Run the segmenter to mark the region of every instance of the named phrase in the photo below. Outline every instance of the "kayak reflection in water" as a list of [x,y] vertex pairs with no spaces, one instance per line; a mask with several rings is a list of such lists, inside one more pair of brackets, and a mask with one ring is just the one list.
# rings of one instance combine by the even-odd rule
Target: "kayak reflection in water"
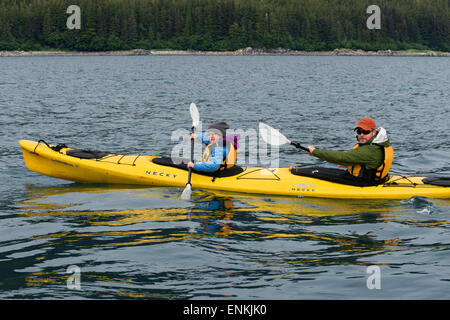
[[239,135],[226,136],[226,131],[229,127],[228,123],[221,121],[216,121],[208,127],[207,133],[202,133],[197,136],[197,134],[191,134],[190,138],[193,139],[199,138],[206,147],[203,153],[202,162],[195,163],[191,162],[187,163],[187,167],[198,171],[215,172],[233,167],[236,161]]
[[355,145],[352,150],[346,151],[338,151],[317,149],[313,146],[308,146],[309,154],[316,157],[331,163],[347,167],[347,172],[357,180],[367,185],[375,185],[383,183],[387,180],[389,170],[393,160],[394,152],[389,140],[385,129],[381,127],[377,129],[375,121],[370,118],[366,117],[359,120],[354,130],[357,134],[358,144]]
[[[206,201],[199,199],[204,201],[195,200],[195,205],[194,209],[191,213],[191,220],[194,221],[199,222],[201,226],[201,230],[194,232],[194,234],[211,235],[215,235],[218,233],[226,237],[231,233],[231,229],[235,226],[232,222],[234,204],[232,200],[212,197],[214,198]],[[205,199],[209,197],[208,195]]]

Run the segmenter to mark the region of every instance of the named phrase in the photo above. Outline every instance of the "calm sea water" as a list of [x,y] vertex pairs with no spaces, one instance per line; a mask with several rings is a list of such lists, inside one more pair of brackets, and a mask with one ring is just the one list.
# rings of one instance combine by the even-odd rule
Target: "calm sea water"
[[[205,123],[224,118],[235,128],[254,131],[261,120],[279,129],[292,140],[325,148],[346,150],[355,143],[353,128],[359,117],[370,116],[386,129],[397,154],[391,172],[450,177],[450,83],[448,58],[414,57],[259,57],[189,56],[177,57],[149,56],[145,57],[37,57],[0,59],[0,117],[2,142],[0,150],[0,299],[402,299],[450,299],[450,201],[416,198],[400,201],[358,201],[219,194],[195,189],[192,202],[180,200],[180,188],[136,188],[76,184],[39,175],[26,169],[18,143],[18,139],[31,139],[114,152],[169,155],[174,143],[170,136],[174,130],[190,128],[189,103],[195,102]],[[286,146],[280,149],[280,166],[327,165],[320,161]]]

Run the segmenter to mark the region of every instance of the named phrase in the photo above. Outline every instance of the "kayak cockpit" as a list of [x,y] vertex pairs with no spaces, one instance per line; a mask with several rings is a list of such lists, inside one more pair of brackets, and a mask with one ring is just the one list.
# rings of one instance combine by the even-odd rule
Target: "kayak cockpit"
[[[184,170],[188,171],[187,164],[190,160],[186,159],[179,158],[161,157],[153,157],[152,162],[159,165],[173,167]],[[208,172],[193,170],[192,172],[196,173],[196,174],[214,177],[220,178],[223,177],[228,177],[237,175],[243,172],[244,170],[243,168],[237,165],[233,165],[235,166],[226,169],[214,172]]]
[[295,175],[313,178],[327,181],[347,185],[364,187],[367,186],[375,186],[384,183],[382,182],[377,184],[366,180],[361,178],[354,177],[353,175],[349,174],[347,170],[332,168],[315,167],[313,168],[292,168],[291,173]]

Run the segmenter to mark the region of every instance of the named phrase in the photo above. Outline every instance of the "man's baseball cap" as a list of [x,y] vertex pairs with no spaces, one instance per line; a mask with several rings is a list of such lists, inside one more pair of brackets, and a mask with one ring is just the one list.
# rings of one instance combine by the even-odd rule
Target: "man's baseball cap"
[[376,124],[374,120],[368,117],[364,117],[359,120],[355,129],[360,128],[364,130],[371,130],[371,129],[375,130],[376,128]]

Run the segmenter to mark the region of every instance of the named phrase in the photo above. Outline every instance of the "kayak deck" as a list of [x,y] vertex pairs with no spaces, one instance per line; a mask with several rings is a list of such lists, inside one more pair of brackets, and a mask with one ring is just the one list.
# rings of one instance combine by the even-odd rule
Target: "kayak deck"
[[[192,188],[227,191],[243,193],[305,197],[368,199],[406,199],[416,196],[435,198],[450,198],[450,187],[429,184],[422,182],[426,177],[391,175],[388,181],[378,186],[367,186],[363,187],[341,184],[309,177],[295,175],[287,168],[242,167],[242,171],[235,175],[223,177],[212,177],[208,175],[193,173],[191,179]],[[189,171],[173,167],[156,164],[151,160],[157,156],[107,154],[100,158],[85,159],[67,155],[67,152],[74,149],[63,147],[56,151],[48,144],[22,139],[19,143],[23,151],[24,161],[29,170],[49,176],[66,180],[85,183],[124,184],[155,186],[162,186],[185,187]]]

